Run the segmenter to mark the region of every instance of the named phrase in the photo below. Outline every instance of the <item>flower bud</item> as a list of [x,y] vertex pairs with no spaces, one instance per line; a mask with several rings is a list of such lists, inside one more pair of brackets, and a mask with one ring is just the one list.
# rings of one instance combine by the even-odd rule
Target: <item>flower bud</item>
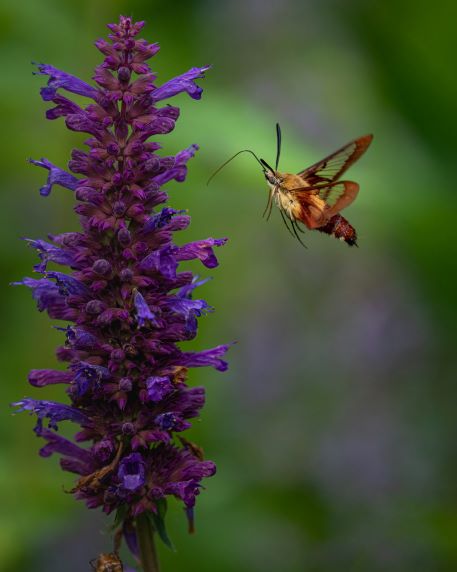
[[105,259],[99,259],[93,263],[92,269],[95,273],[100,275],[101,276],[106,276],[110,274],[112,269],[112,267],[110,263]]
[[125,83],[129,81],[131,76],[131,71],[128,67],[123,66],[118,69],[118,78],[120,81]]
[[91,300],[86,304],[85,309],[86,312],[91,315],[97,315],[104,311],[106,307],[106,306],[102,301],[98,300]]
[[121,281],[126,282],[131,282],[132,279],[134,275],[133,272],[130,268],[126,268],[122,269],[119,275]]
[[127,228],[123,227],[118,232],[117,236],[119,241],[122,246],[127,246],[130,244],[131,240],[131,236],[129,231]]

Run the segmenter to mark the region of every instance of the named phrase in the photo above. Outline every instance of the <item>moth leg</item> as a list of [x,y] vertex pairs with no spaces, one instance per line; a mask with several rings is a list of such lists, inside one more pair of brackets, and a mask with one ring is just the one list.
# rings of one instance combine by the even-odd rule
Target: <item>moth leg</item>
[[295,225],[297,230],[301,233],[305,234],[306,232],[299,224],[296,219],[295,221]]
[[291,236],[295,236],[294,235],[289,227],[287,220],[288,220],[286,216],[284,214],[282,210],[280,209],[279,211],[283,221],[288,231],[291,235]]
[[267,222],[268,221],[271,215],[273,207],[273,200],[271,200],[270,203],[270,205],[267,217],[266,218]]
[[[301,245],[305,248],[307,248],[305,244],[302,241],[297,231],[298,226],[295,220],[292,220],[291,223],[292,228],[294,232],[295,236]],[[299,230],[301,230],[300,228]],[[301,232],[303,232],[302,230]]]

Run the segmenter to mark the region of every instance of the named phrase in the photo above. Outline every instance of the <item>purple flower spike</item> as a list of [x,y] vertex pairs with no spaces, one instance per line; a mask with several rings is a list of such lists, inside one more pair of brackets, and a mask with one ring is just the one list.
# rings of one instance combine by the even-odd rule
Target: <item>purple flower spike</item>
[[[45,441],[40,456],[59,455],[62,469],[79,476],[71,492],[90,508],[101,507],[105,513],[117,512],[118,537],[123,536],[132,551],[138,556],[137,517],[146,512],[164,541],[168,543],[163,522],[167,495],[181,500],[192,529],[196,498],[202,489],[201,480],[215,474],[215,464],[203,460],[202,449],[180,435],[191,426],[190,420],[199,417],[205,402],[205,388],[188,385],[189,368],[209,366],[223,372],[228,364],[222,359],[229,346],[223,345],[198,352],[183,352],[182,343],[197,336],[198,320],[213,310],[205,300],[193,297],[194,289],[207,282],[180,268],[181,261],[199,259],[207,269],[219,265],[214,250],[227,240],[211,238],[177,245],[173,234],[189,227],[190,216],[167,205],[166,183],[185,180],[189,161],[199,149],[194,143],[172,157],[161,152],[156,136],[171,132],[180,114],[178,107],[159,103],[184,91],[197,101],[203,93],[198,83],[209,67],[194,68],[158,87],[147,61],[158,52],[158,45],[136,38],[144,24],[121,16],[118,24],[110,24],[109,40],[98,39],[95,45],[105,58],[93,73],[94,86],[52,66],[39,63],[37,74],[48,76],[47,85],[41,88],[41,98],[51,106],[45,116],[51,120],[61,119],[68,129],[86,134],[85,149],[73,149],[67,172],[45,159],[29,161],[47,170],[47,180],[39,193],[47,197],[55,184],[74,191],[75,209],[81,225],[80,231],[48,236],[48,240],[26,239],[40,259],[33,269],[43,275],[39,279],[26,278],[14,284],[28,286],[40,311],[46,311],[64,337],[56,355],[67,369],[33,369],[29,374],[29,382],[34,388],[63,384],[68,403],[23,398],[13,406],[37,416],[36,434]],[[79,426],[73,440],[56,433],[62,421],[70,421]],[[71,101],[72,94],[89,98],[85,103]],[[65,267],[57,272],[55,264]]]

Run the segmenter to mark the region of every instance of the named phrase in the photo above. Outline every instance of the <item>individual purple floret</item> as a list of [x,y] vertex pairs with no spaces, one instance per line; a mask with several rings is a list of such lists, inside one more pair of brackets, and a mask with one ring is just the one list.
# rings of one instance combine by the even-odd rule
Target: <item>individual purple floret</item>
[[[206,281],[180,269],[180,262],[198,258],[207,269],[218,265],[214,250],[225,243],[225,239],[208,239],[176,246],[172,234],[188,227],[191,218],[182,211],[160,206],[169,198],[162,187],[171,180],[184,181],[188,162],[199,148],[193,144],[173,157],[156,153],[161,147],[154,138],[172,131],[179,116],[179,108],[161,102],[184,91],[193,99],[200,99],[202,90],[195,81],[203,77],[208,67],[195,68],[158,86],[147,62],[158,50],[158,45],[135,39],[144,24],[121,16],[119,23],[110,25],[109,41],[97,40],[96,46],[106,58],[95,70],[94,86],[49,65],[39,64],[37,74],[49,77],[47,86],[41,89],[42,99],[55,105],[46,114],[49,119],[64,118],[67,128],[88,134],[87,151],[73,149],[67,172],[44,158],[29,162],[47,170],[47,181],[39,193],[49,195],[54,184],[74,191],[81,231],[48,236],[48,240],[26,239],[41,260],[33,269],[42,275],[38,279],[26,278],[17,283],[29,287],[40,311],[46,310],[52,319],[64,321],[65,342],[57,350],[58,360],[69,363],[65,371],[42,369],[30,371],[29,382],[35,387],[64,383],[69,400],[68,404],[25,398],[14,405],[37,416],[36,433],[46,441],[40,455],[59,454],[62,469],[79,475],[72,492],[91,508],[100,507],[107,513],[117,511],[117,522],[131,547],[135,544],[135,518],[147,512],[160,524],[165,498],[171,495],[182,501],[192,527],[194,505],[201,488],[201,480],[215,473],[215,464],[202,458],[201,449],[178,435],[191,426],[190,420],[198,416],[205,400],[204,388],[187,385],[188,367],[211,366],[223,372],[227,367],[223,357],[229,346],[223,345],[200,352],[183,351],[179,343],[197,336],[197,318],[212,310],[204,300],[193,298],[194,290]],[[60,422],[70,420],[81,427],[72,441],[57,434]],[[64,93],[90,98],[85,107],[70,101]],[[70,267],[66,272],[56,271],[56,264]]]

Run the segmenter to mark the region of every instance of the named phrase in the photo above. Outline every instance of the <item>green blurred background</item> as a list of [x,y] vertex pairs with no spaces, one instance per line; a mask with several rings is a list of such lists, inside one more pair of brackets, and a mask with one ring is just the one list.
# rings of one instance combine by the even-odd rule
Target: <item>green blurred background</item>
[[[8,403],[26,396],[59,399],[60,389],[34,390],[26,385],[27,370],[55,366],[54,349],[61,339],[46,316],[37,312],[27,289],[11,289],[7,283],[29,274],[36,257],[19,237],[39,237],[76,228],[72,194],[58,187],[47,200],[37,194],[45,175],[24,160],[44,156],[64,168],[72,148],[81,144],[83,136],[65,131],[63,121],[47,122],[38,91],[44,80],[31,75],[30,60],[49,63],[87,79],[101,57],[92,44],[121,13],[148,21],[143,36],[163,47],[151,65],[163,82],[195,65],[211,64],[200,103],[181,95],[173,101],[183,109],[175,131],[163,140],[166,155],[197,141],[201,147],[184,184],[169,184],[171,206],[190,209],[194,224],[179,240],[229,236],[229,244],[218,252],[221,264],[201,292],[218,311],[202,320],[197,349],[236,339],[227,374],[196,369],[191,381],[207,386],[208,404],[191,433],[219,468],[198,500],[196,536],[188,536],[181,507],[172,503],[168,525],[178,553],[160,548],[164,572],[211,572],[456,571],[457,565],[455,426],[456,217],[457,89],[457,5],[453,0],[428,3],[415,0],[226,0],[150,0],[4,1],[0,6],[2,220],[0,225],[2,270],[2,453],[0,461],[0,571],[89,571],[88,560],[111,547],[104,517],[62,492],[72,481],[58,469],[58,459],[40,460],[31,417],[11,417]],[[351,249],[324,234],[307,233],[305,250],[285,232],[277,212],[267,225],[261,217],[267,194],[261,171],[249,155],[238,158],[208,188],[204,183],[213,170],[233,152],[248,146],[271,162],[275,159],[275,121],[283,127],[282,170],[296,172],[366,131],[376,134],[372,146],[350,175],[362,185],[360,195],[346,215],[358,230],[360,249]],[[194,265],[204,277],[211,272]]]

